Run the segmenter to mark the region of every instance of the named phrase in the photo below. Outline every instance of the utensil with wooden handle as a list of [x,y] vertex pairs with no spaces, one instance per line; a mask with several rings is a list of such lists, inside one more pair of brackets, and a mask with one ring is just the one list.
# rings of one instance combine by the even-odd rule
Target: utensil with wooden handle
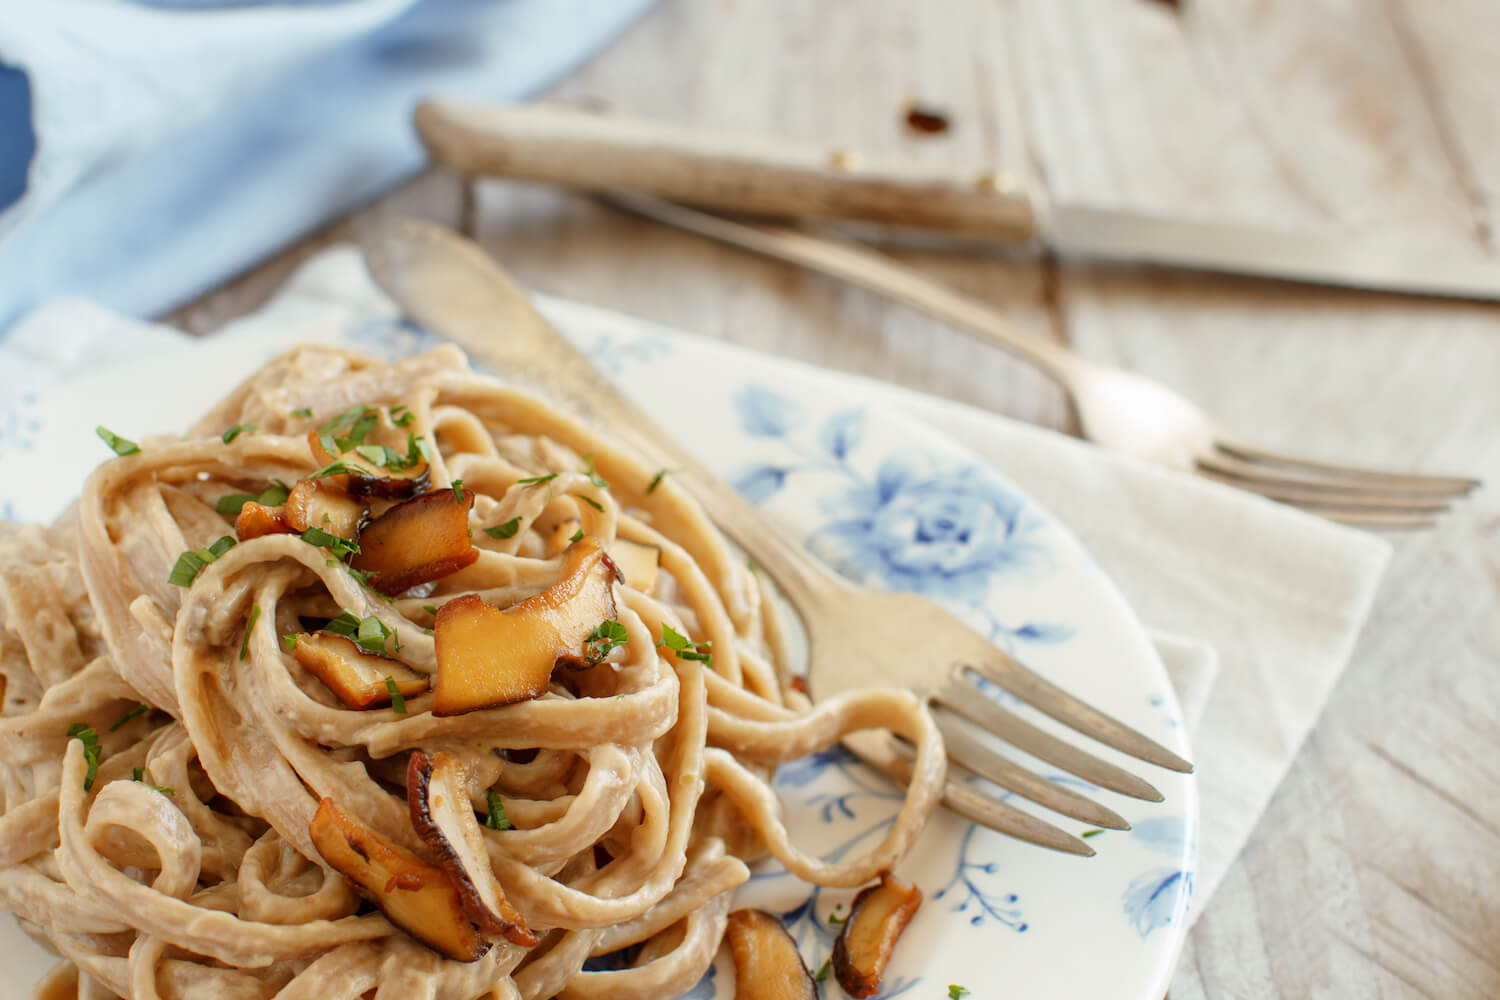
[[[1186,773],[1192,766],[1168,749],[1077,699],[1032,671],[933,602],[917,595],[868,591],[836,577],[769,526],[755,508],[717,478],[620,392],[532,308],[523,290],[478,246],[439,226],[411,219],[373,224],[361,237],[366,261],[376,280],[413,319],[499,372],[516,373],[583,418],[609,430],[650,464],[674,469],[673,483],[688,490],[732,541],[772,578],[803,621],[809,645],[809,688],[814,698],[826,698],[846,690],[878,686],[909,687],[938,709],[950,760],[1042,806],[1099,827],[1126,829],[1129,824],[1114,811],[987,748],[981,737],[986,732],[1038,758],[1105,788],[1140,799],[1159,802],[1163,796],[1144,780],[1030,723],[985,695],[978,684],[990,682],[1086,737],[1155,765]],[[949,779],[943,800],[958,813],[1013,837],[1081,856],[1095,853],[1086,842],[969,784]],[[864,732],[846,738],[845,745],[868,762],[899,777],[909,772],[910,754],[887,732]]]
[[1500,300],[1500,261],[1469,244],[1434,243],[1410,232],[1291,231],[1237,223],[1210,222],[1050,200],[1004,175],[975,170],[937,169],[839,151],[724,135],[553,104],[507,104],[438,99],[424,102],[415,112],[415,127],[435,162],[465,173],[547,182],[596,192],[613,191],[644,194],[720,211],[776,217],[853,220],[947,236],[1043,246],[1062,258],[1093,258],[1424,295]]

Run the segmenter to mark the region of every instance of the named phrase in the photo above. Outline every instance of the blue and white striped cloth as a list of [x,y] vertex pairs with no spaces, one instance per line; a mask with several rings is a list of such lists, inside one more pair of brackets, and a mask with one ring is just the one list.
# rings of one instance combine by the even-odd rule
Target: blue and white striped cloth
[[382,192],[420,167],[423,155],[409,125],[409,110],[421,96],[437,91],[513,99],[543,87],[607,43],[654,0],[43,0],[15,3],[0,19],[0,336],[15,320],[48,298],[83,296],[130,315],[149,316],[179,305],[323,223]]

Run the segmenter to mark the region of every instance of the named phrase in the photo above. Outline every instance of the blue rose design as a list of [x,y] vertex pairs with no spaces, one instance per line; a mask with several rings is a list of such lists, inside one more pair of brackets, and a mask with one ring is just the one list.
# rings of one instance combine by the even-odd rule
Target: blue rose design
[[757,385],[748,384],[737,394],[734,401],[739,415],[742,427],[747,434],[760,437],[780,437],[802,421],[800,407],[792,400],[781,394]]
[[895,589],[965,599],[982,596],[993,573],[1030,566],[1044,558],[1044,549],[1027,537],[1032,524],[1024,515],[1024,501],[976,466],[941,468],[929,459],[895,456],[882,463],[873,485],[859,487],[845,496],[836,508],[842,513],[855,512],[855,516],[823,527],[810,543],[816,553],[849,577]]

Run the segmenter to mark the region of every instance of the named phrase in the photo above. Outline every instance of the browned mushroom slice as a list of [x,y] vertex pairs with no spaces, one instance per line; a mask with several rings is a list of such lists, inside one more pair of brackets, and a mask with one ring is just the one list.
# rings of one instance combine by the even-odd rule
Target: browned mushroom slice
[[460,760],[446,753],[426,754],[418,749],[410,755],[407,776],[408,805],[414,829],[458,888],[461,903],[470,919],[486,934],[499,935],[521,947],[533,947],[538,941],[504,894],[491,868],[483,836],[468,795],[466,777]]
[[892,878],[888,872],[883,873],[879,884],[865,888],[854,899],[849,917],[835,943],[832,955],[833,970],[840,985],[852,997],[861,998],[871,996],[878,991],[883,974],[897,941],[921,904],[922,892],[914,885],[905,885]]
[[302,633],[296,636],[292,654],[297,662],[314,674],[349,708],[358,710],[385,707],[392,701],[387,679],[393,682],[397,690],[404,698],[414,697],[428,690],[429,679],[396,660],[366,652],[348,637],[321,631],[312,634]]
[[594,538],[586,537],[569,548],[562,578],[546,590],[501,612],[472,593],[452,600],[440,608],[434,625],[438,669],[434,690],[433,714],[452,715],[536,698],[547,691],[553,668],[560,657],[582,655],[585,639],[603,621],[616,616],[612,587],[619,571]]
[[240,542],[265,535],[283,533],[293,533],[293,528],[288,524],[283,507],[270,507],[248,500],[242,507],[235,520],[235,529]]
[[324,860],[374,903],[396,924],[416,939],[448,957],[461,962],[471,962],[481,958],[490,947],[466,916],[457,890],[445,870],[430,864],[341,811],[330,798],[323,798],[310,826],[311,839]]
[[354,539],[368,512],[368,506],[350,496],[326,480],[303,480],[298,481],[290,492],[285,504],[285,520],[292,530],[300,533],[314,527],[345,539]]
[[351,561],[355,569],[373,574],[369,579],[371,586],[388,595],[398,594],[414,586],[442,578],[473,563],[480,555],[470,539],[468,516],[476,498],[473,491],[444,489],[421,494],[394,506],[364,526],[357,538],[361,550]]
[[400,469],[378,466],[367,456],[354,451],[334,455],[325,446],[325,441],[333,443],[332,437],[313,430],[308,432],[308,439],[313,461],[321,470],[337,462],[346,463],[350,471],[319,477],[355,497],[376,497],[395,500],[407,499],[424,491],[430,483],[430,465],[425,459],[420,459],[413,465]]
[[617,537],[610,545],[610,554],[623,574],[626,585],[642,593],[648,593],[654,586],[659,573],[660,551],[658,547]]
[[730,914],[726,934],[735,968],[735,995],[738,1000],[818,1000],[818,987],[797,949],[795,942],[777,917],[760,909],[741,909]]

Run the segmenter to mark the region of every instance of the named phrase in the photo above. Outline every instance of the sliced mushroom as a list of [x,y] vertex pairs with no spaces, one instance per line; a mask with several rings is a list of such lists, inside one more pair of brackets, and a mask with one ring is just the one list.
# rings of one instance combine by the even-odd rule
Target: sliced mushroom
[[284,507],[270,507],[248,500],[242,507],[235,520],[235,529],[240,542],[265,535],[283,533],[293,533],[292,527],[287,523]]
[[585,639],[603,621],[616,616],[612,587],[619,574],[614,564],[593,537],[586,537],[569,548],[562,578],[546,590],[501,612],[472,593],[452,600],[440,608],[434,625],[438,669],[432,710],[436,716],[451,715],[532,699],[547,691],[554,666],[561,657],[582,656]]
[[735,967],[735,997],[739,1000],[818,1000],[818,985],[808,970],[793,939],[776,916],[760,909],[741,909],[729,915],[726,935]]
[[490,947],[465,914],[457,889],[444,869],[431,865],[340,810],[330,798],[323,798],[310,826],[311,839],[324,860],[383,911],[392,922],[423,943],[446,956],[460,962],[472,962],[483,956]]
[[299,534],[309,528],[316,528],[345,539],[354,539],[368,512],[368,506],[352,497],[326,480],[298,480],[285,502],[285,522]]
[[352,469],[361,470],[321,477],[354,497],[376,497],[394,500],[407,499],[426,490],[430,482],[430,465],[424,458],[411,466],[401,469],[375,466],[367,457],[354,451],[333,455],[325,448],[322,440],[325,436],[312,429],[307,435],[313,460],[321,469],[339,460],[348,464]]
[[642,593],[649,593],[654,586],[659,573],[660,549],[656,546],[641,543],[618,537],[610,544],[610,554],[623,574],[625,585]]
[[469,537],[468,516],[475,500],[474,492],[466,489],[459,492],[447,488],[418,495],[392,507],[363,527],[358,536],[360,551],[351,561],[355,569],[373,574],[368,581],[374,588],[388,595],[398,594],[414,586],[439,579],[474,563],[480,555]]
[[410,755],[407,776],[408,803],[413,827],[458,888],[460,900],[470,919],[486,934],[499,935],[521,947],[533,947],[538,941],[506,897],[492,872],[481,829],[467,793],[467,780],[460,760],[443,752],[429,756],[418,749]]
[[297,634],[292,654],[296,661],[316,676],[350,709],[362,710],[388,706],[392,699],[386,679],[390,679],[403,697],[414,697],[428,690],[429,679],[396,660],[364,651],[349,637],[321,631]]
[[881,979],[897,941],[921,904],[922,892],[914,885],[904,885],[885,872],[878,885],[865,888],[854,899],[849,917],[835,943],[832,955],[833,970],[840,985],[852,997],[861,998],[871,996],[879,990]]

